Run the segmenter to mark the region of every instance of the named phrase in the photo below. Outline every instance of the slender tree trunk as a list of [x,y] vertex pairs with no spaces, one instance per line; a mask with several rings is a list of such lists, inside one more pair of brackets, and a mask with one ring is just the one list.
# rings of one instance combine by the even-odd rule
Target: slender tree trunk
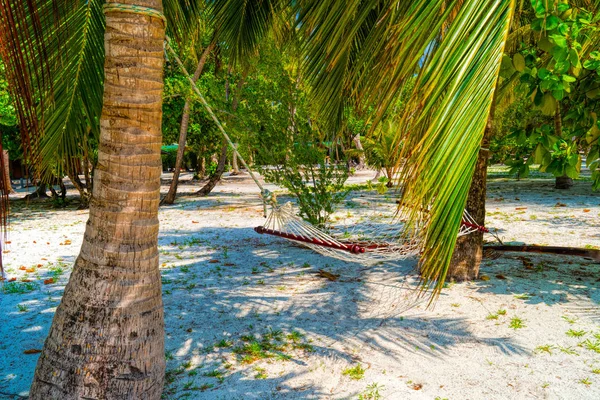
[[4,173],[3,186],[2,191],[7,194],[16,193],[12,187],[10,176],[10,165],[9,152],[6,150],[2,150],[3,173]]
[[[178,181],[183,160],[188,129],[189,125],[191,105],[191,99],[187,98],[184,106],[181,124],[180,127],[180,133],[175,167],[172,181],[168,192],[166,196],[162,201],[163,204],[174,204],[178,186]],[[192,79],[195,83],[202,74],[207,59],[215,44],[213,42],[208,45],[202,54],[199,60],[198,65]]]
[[[240,170],[239,169],[237,155],[236,151],[233,152],[232,160],[232,164],[233,174],[236,175],[240,174]],[[239,144],[238,143],[234,143],[234,146],[236,150],[239,148]]]
[[[225,169],[227,158],[228,143],[224,139],[220,154],[216,171],[209,179],[209,180],[200,190],[196,192],[196,195],[201,196],[207,196],[214,188],[221,178],[221,177]],[[232,112],[235,113],[239,104],[239,99],[241,95],[241,90],[247,76],[248,71],[246,70],[237,85],[232,105]],[[229,99],[229,83],[227,80],[226,85],[226,99]]]
[[196,192],[196,195],[201,196],[206,196],[211,193],[211,192],[219,181],[225,169],[227,157],[228,144],[224,139],[223,142],[216,170],[214,174],[210,176],[209,180],[200,190]]
[[50,197],[46,194],[47,187],[46,183],[40,182],[37,188],[33,193],[27,194],[24,198],[24,200],[28,200],[42,198],[46,198]]
[[360,134],[356,134],[352,139],[354,144],[356,148],[359,152],[358,159],[359,157],[359,162],[355,169],[359,170],[364,169],[366,164],[365,161],[364,149],[362,143],[361,144]]
[[[560,176],[555,178],[555,189],[568,189],[573,186],[573,180],[565,174],[566,175]],[[558,138],[562,137],[562,121],[560,109],[560,103],[557,102],[557,105],[554,117],[555,134]]]
[[[473,217],[476,223],[483,226],[485,223],[485,209],[487,174],[487,169],[490,141],[493,134],[493,125],[496,103],[496,93],[495,91],[492,103],[478,157],[468,196],[466,208],[467,212]],[[464,281],[476,279],[478,277],[480,265],[483,253],[483,232],[478,231],[473,233],[459,237],[456,244],[449,269],[447,277],[456,281]]]
[[85,185],[81,182],[76,172],[73,173],[68,175],[69,178],[74,186],[78,191],[80,195],[80,209],[88,208],[91,195],[91,189],[87,184]]
[[[161,167],[161,129],[165,23],[161,19],[137,13],[109,10],[106,11],[104,104],[100,124],[99,152],[89,218],[81,250],[60,304],[57,308],[51,328],[38,363],[30,395],[32,399],[161,399],[165,368],[163,307],[161,296],[161,280],[158,265],[158,213]],[[117,0],[126,3],[162,10],[162,0]]]

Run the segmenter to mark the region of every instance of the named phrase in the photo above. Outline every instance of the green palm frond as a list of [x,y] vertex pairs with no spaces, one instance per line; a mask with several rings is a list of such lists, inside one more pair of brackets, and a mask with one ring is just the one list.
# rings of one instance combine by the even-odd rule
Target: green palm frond
[[58,169],[69,168],[81,154],[89,135],[98,135],[97,118],[101,111],[102,99],[104,43],[103,44],[104,19],[101,0],[78,1],[56,0],[34,0],[26,2],[4,1],[0,20],[2,56],[9,67],[9,78],[17,107],[22,131],[29,150],[29,159],[37,168],[37,174],[47,177]]
[[[405,164],[402,171],[404,187],[402,204],[414,204],[413,222],[419,220],[418,212],[424,204],[431,208],[429,220],[422,230],[425,242],[421,264],[423,287],[435,286],[436,293],[441,289],[451,258],[479,148],[498,75],[500,62],[515,4],[509,0],[472,0],[468,1],[418,0],[407,2],[364,0],[323,2],[315,0],[299,1],[302,28],[307,38],[307,69],[314,87],[314,99],[323,116],[338,124],[344,104],[343,94],[349,94],[353,101],[375,107],[377,115],[373,128],[385,114],[409,79],[417,78],[399,122],[398,135],[404,139],[403,152]],[[374,12],[376,23],[370,21]]]
[[[403,203],[416,205],[423,204],[430,205],[429,220],[424,228],[425,244],[420,262],[422,278],[424,287],[434,286],[436,294],[441,289],[450,263],[466,200],[498,77],[500,64],[514,8],[514,0],[472,0],[461,5],[456,16],[423,67],[415,87],[415,97],[412,101],[414,109],[418,109],[419,117],[413,118],[410,114],[404,117],[410,134],[406,136],[406,165],[403,171],[404,184]],[[417,220],[419,216],[415,210],[412,220]]]
[[[81,158],[89,145],[99,135],[99,119],[102,107],[104,71],[104,36],[105,24],[102,8],[106,0],[36,0],[22,1],[0,0],[2,5],[0,13],[0,54],[7,65],[7,74],[18,112],[23,139],[31,164],[35,167],[37,176],[45,178],[77,170]],[[204,1],[180,0],[164,0],[169,32],[176,38],[183,39],[193,26],[198,13],[204,5]]]
[[224,50],[228,51],[231,63],[247,64],[250,58],[255,55],[260,42],[264,39],[273,26],[279,13],[283,11],[286,2],[282,0],[218,0],[214,2],[215,34],[223,44]]

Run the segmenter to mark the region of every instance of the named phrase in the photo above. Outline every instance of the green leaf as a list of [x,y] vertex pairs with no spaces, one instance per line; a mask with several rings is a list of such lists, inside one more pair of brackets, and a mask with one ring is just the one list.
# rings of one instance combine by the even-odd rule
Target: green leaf
[[567,46],[567,42],[565,37],[561,35],[555,34],[553,35],[551,35],[550,38],[556,45],[562,48],[566,48]]
[[551,54],[556,61],[564,61],[568,59],[569,53],[568,49],[566,48],[561,47],[557,46],[554,46],[551,50]]
[[525,59],[522,54],[518,53],[516,53],[513,57],[513,63],[515,70],[519,72],[523,72],[524,71],[526,66]]
[[542,36],[542,37],[538,42],[537,46],[542,50],[546,52],[550,53],[552,49],[554,46],[554,44],[550,42],[546,36]]
[[569,51],[569,60],[571,64],[574,68],[581,68],[581,65],[579,55],[576,49],[572,48]]
[[561,21],[559,18],[553,15],[550,15],[546,20],[546,29],[548,30],[552,30],[558,27],[558,26]]
[[576,80],[576,78],[569,75],[566,75],[566,74],[562,76],[563,80],[566,82],[575,82]]
[[538,77],[542,80],[549,80],[552,75],[552,74],[548,69],[544,68],[540,68],[538,72]]
[[564,97],[564,90],[553,90],[552,93],[553,96],[556,100],[561,101]]
[[551,94],[549,93],[545,93],[542,100],[540,108],[543,114],[546,115],[552,115],[556,112],[556,108],[557,104],[555,97]]
[[559,3],[557,9],[559,13],[563,13],[569,9],[570,9],[570,7],[568,3]]
[[585,69],[592,70],[596,70],[600,65],[600,61],[594,60],[586,60],[585,62],[584,60],[583,66]]
[[567,72],[569,70],[570,66],[570,62],[567,60],[563,61],[557,61],[555,64],[554,68],[554,72],[557,74],[563,74]]

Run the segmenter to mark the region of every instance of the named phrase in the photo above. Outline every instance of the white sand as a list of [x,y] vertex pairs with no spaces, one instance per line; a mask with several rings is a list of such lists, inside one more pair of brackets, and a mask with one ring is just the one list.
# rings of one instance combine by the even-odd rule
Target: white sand
[[[168,377],[165,399],[355,399],[375,382],[383,399],[600,399],[600,354],[586,347],[597,343],[600,353],[600,265],[580,258],[511,253],[483,261],[482,274],[491,279],[448,286],[433,309],[426,309],[426,302],[414,304],[414,260],[368,267],[330,259],[275,238],[257,235],[252,228],[264,221],[255,188],[248,178],[230,177],[208,198],[183,197],[173,206],[160,208],[160,246],[167,333]],[[24,355],[27,349],[41,349],[82,239],[88,211],[56,210],[47,205],[14,203],[8,252],[3,255],[10,277],[30,277],[37,288],[26,294],[0,294],[0,399],[27,395],[38,355]],[[504,240],[548,245],[600,247],[600,196],[591,192],[590,182],[577,182],[572,191],[555,191],[550,180],[520,181],[495,180],[489,184],[488,226],[497,228]],[[306,336],[298,340],[314,349],[292,348],[290,338],[281,353],[290,357],[269,358],[246,364],[229,348],[212,347],[224,338],[235,346],[243,345],[242,336],[253,334],[259,338],[271,329],[288,334],[294,330]],[[359,363],[366,369],[363,379],[353,380],[342,372]],[[314,274],[320,267],[342,276],[332,283]],[[59,264],[64,271],[55,284],[42,284]],[[513,330],[508,326],[516,316],[525,327]],[[20,266],[28,267],[42,265],[34,274],[19,270]],[[507,311],[495,319],[485,318],[499,310]],[[198,188],[182,184],[181,191],[192,191]],[[219,370],[221,379],[204,374]],[[368,173],[361,173],[354,181],[365,180]]]

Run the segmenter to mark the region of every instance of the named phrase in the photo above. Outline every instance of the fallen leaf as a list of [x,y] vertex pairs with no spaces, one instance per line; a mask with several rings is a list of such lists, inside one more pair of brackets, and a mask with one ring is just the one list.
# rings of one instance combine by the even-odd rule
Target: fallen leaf
[[419,383],[416,383],[412,385],[412,389],[415,390],[421,390],[423,386],[423,385]]
[[525,210],[528,208],[526,207],[516,207],[515,210]]
[[42,268],[43,266],[43,264],[37,264],[38,269],[39,268]]
[[227,263],[222,264],[225,266],[236,266],[236,264],[229,262]]
[[567,207],[567,205],[563,203],[557,202],[554,207]]
[[197,224],[200,222],[198,221],[192,221],[192,223]]
[[24,351],[24,354],[37,354],[42,352],[42,350],[40,349],[29,349]]
[[505,280],[506,278],[505,276],[501,274],[497,274],[496,277],[498,279]]
[[22,279],[21,282],[23,282],[28,283],[33,281],[30,279]]
[[50,278],[45,280],[44,281],[43,283],[47,285],[47,284],[51,284],[54,283],[54,278]]
[[209,260],[209,263],[217,263],[221,262],[217,259],[213,259]]
[[7,254],[5,253],[10,253],[10,250],[3,250],[3,253]]
[[33,267],[29,268],[28,267],[25,271],[27,272],[25,273],[33,273],[35,272],[35,268]]
[[6,241],[5,244],[11,244],[11,241]]
[[317,273],[318,276],[325,278],[331,281],[335,281],[341,276],[338,274],[333,274],[324,270],[320,269]]
[[480,280],[485,281],[489,281],[490,279],[490,277],[486,275],[481,275],[480,278]]
[[8,279],[8,282],[12,282],[16,281],[16,277],[15,277]]
[[586,213],[590,212],[592,210],[588,209],[584,209],[583,212]]
[[23,270],[23,271],[27,270],[27,267],[23,266],[21,266],[20,265],[19,270]]
[[40,259],[46,261],[48,259],[46,258],[42,258]]

